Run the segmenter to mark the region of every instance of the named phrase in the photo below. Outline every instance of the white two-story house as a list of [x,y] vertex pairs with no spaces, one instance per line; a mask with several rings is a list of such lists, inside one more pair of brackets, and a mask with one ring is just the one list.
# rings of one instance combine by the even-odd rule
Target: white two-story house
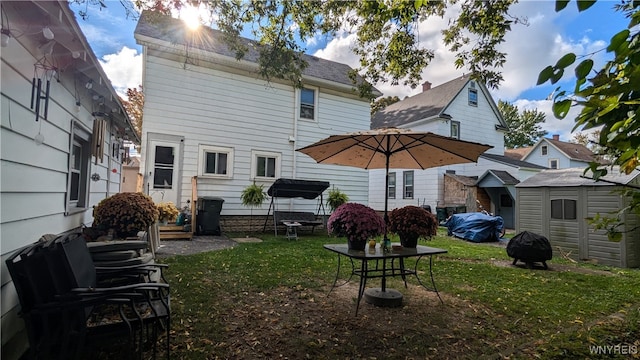
[[561,141],[558,135],[553,135],[552,138],[541,138],[534,146],[523,148],[505,150],[515,158],[520,156],[520,160],[546,167],[552,169],[579,168],[587,168],[590,162],[603,162],[589,149],[583,145],[575,143]]
[[127,151],[122,144],[127,140],[139,143],[119,98],[82,32],[67,0],[47,1],[6,1],[2,0],[2,46],[0,51],[1,63],[0,191],[1,309],[1,359],[19,359],[29,346],[23,320],[19,317],[20,307],[18,296],[5,262],[16,250],[35,242],[44,234],[61,234],[93,223],[92,208],[101,200],[120,191],[122,160]]
[[[295,150],[333,134],[369,129],[370,101],[358,96],[348,75],[350,66],[306,55],[308,66],[303,73],[302,88],[293,87],[289,82],[276,79],[266,80],[257,74],[258,45],[247,39],[243,39],[249,50],[240,61],[224,42],[220,31],[204,28],[192,32],[179,20],[143,12],[135,31],[135,39],[144,47],[143,83],[145,96],[141,159],[141,172],[144,176],[144,190],[156,200],[172,201],[183,207],[192,198],[192,179],[196,177],[197,197],[211,196],[224,198],[222,216],[249,215],[251,210],[243,206],[240,199],[242,190],[253,182],[264,185],[266,189],[278,178],[327,181],[347,194],[352,201],[366,203],[368,199],[368,174],[366,170],[340,166],[318,165],[313,159]],[[315,211],[318,205],[310,200],[287,199],[285,207],[292,210]],[[253,215],[268,213],[264,205],[262,209],[253,209]]]
[[[415,131],[426,131],[463,140],[486,144],[493,146],[474,163],[453,165],[424,170],[404,169],[390,169],[388,194],[389,209],[410,205],[428,205],[432,211],[446,208],[472,212],[477,210],[476,200],[480,201],[485,209],[503,217],[507,228],[514,228],[514,216],[515,184],[540,171],[543,167],[510,158],[504,156],[504,134],[508,128],[488,90],[485,86],[466,75],[434,87],[428,81],[423,85],[423,92],[391,105],[373,115],[370,128],[396,127],[409,128]],[[384,208],[385,171],[370,171],[369,182],[369,204],[377,210]]]

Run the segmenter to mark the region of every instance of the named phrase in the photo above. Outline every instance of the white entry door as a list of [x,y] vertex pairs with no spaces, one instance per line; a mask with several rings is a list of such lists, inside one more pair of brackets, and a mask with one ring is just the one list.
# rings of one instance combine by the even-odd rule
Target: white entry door
[[149,194],[156,203],[170,201],[180,207],[178,200],[178,192],[180,187],[179,168],[179,158],[180,142],[178,142],[152,140],[149,147],[147,173],[147,186]]

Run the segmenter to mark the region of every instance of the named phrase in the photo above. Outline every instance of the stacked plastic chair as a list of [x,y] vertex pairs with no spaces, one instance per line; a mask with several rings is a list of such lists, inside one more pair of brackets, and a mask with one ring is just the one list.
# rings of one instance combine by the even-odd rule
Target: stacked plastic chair
[[128,357],[141,359],[144,351],[152,347],[154,359],[157,354],[156,344],[160,329],[166,332],[166,357],[170,356],[169,332],[170,328],[170,306],[169,285],[159,276],[160,281],[154,281],[152,274],[163,270],[161,265],[146,264],[142,266],[119,269],[109,268],[107,274],[98,275],[100,269],[96,269],[84,239],[78,232],[38,242],[14,253],[6,262],[21,304],[21,315],[24,320],[30,343],[28,358],[37,359],[76,359],[91,356],[91,351],[102,342],[112,343],[116,335],[126,338],[129,345]]

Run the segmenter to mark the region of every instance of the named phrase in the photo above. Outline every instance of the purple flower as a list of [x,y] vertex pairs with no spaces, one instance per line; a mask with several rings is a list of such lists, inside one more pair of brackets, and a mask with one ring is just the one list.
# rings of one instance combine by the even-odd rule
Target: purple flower
[[358,240],[365,241],[384,233],[385,229],[384,221],[378,213],[370,207],[357,203],[345,203],[337,208],[330,216],[327,224],[329,232],[338,236],[344,236],[351,240]]
[[420,207],[411,205],[392,210],[389,215],[389,231],[397,234],[401,237],[430,237],[437,234],[438,224],[436,217],[428,211]]

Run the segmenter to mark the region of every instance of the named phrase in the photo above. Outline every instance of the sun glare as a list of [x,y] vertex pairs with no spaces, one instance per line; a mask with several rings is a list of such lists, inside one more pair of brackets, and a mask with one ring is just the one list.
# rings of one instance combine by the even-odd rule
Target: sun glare
[[201,9],[191,6],[187,6],[180,10],[180,17],[188,27],[192,30],[197,30],[202,24]]

